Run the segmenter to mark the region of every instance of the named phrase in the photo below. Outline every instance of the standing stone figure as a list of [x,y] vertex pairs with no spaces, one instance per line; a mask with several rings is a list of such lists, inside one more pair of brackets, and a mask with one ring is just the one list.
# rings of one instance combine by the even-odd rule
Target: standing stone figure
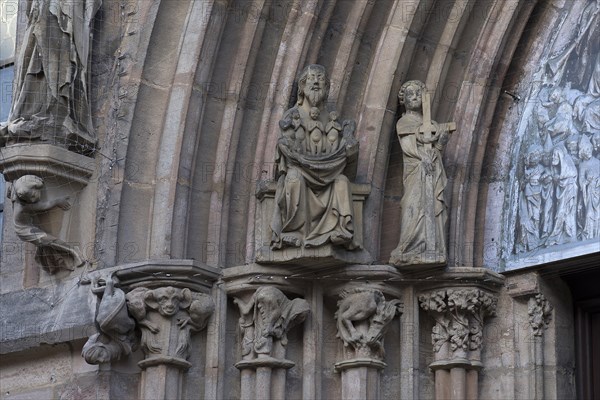
[[586,240],[596,238],[600,238],[600,160],[592,156],[593,147],[589,139],[583,135],[579,148],[579,153],[581,160],[579,167],[579,183],[583,206],[583,227],[581,235],[582,240]]
[[448,180],[443,166],[441,152],[448,139],[448,133],[456,129],[454,123],[439,124],[431,120],[429,98],[424,82],[412,80],[403,84],[399,93],[400,104],[405,106],[406,111],[396,125],[397,132],[403,154],[403,180],[404,192],[401,202],[400,242],[392,253],[390,263],[396,265],[435,264],[445,264],[447,257],[445,227],[447,216],[447,206],[444,199],[444,191]]
[[540,244],[540,219],[542,207],[542,181],[545,177],[545,168],[541,165],[542,149],[540,145],[531,145],[525,158],[523,190],[523,195],[520,202],[519,212],[520,228],[520,242],[524,251],[530,251],[536,249]]
[[[344,121],[337,148],[323,148],[323,142],[328,139],[323,133],[329,121],[329,113],[324,106],[328,96],[330,84],[324,67],[319,65],[310,65],[301,72],[298,84],[298,100],[295,106],[285,112],[279,124],[281,132],[278,140],[276,161],[277,165],[276,177],[277,185],[275,196],[275,207],[271,225],[273,233],[271,243],[272,249],[281,249],[285,247],[315,247],[329,243],[352,249],[357,247],[354,241],[353,208],[349,180],[343,173],[349,159],[357,154],[358,144],[353,135],[355,127],[354,121]],[[305,142],[304,146],[298,146],[298,138],[302,136]],[[296,134],[294,141],[288,131],[295,129]],[[301,120],[294,123],[294,118],[298,114]]]
[[547,242],[548,246],[559,244],[572,242],[576,240],[576,213],[577,191],[577,169],[574,163],[563,144],[559,144],[555,148],[552,155],[553,175],[555,186],[555,221],[553,230]]
[[96,142],[91,119],[89,99],[89,72],[91,40],[91,31],[94,17],[101,4],[101,0],[29,0],[27,9],[28,23],[23,39],[15,73],[15,86],[12,106],[7,123],[0,125],[0,146],[22,141],[38,140],[60,145],[69,149],[83,154],[92,152]]

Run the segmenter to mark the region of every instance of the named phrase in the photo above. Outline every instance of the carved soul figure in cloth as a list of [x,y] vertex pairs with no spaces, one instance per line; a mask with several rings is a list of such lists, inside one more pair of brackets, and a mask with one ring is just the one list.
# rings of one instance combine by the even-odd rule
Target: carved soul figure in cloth
[[[357,247],[354,240],[352,197],[349,180],[343,173],[349,159],[357,154],[358,144],[353,135],[355,128],[355,121],[344,121],[340,133],[338,125],[330,123],[330,115],[325,106],[330,84],[324,67],[319,65],[309,65],[301,73],[298,84],[298,97],[297,104],[285,112],[280,124],[280,136],[278,141],[276,158],[277,168],[276,174],[277,186],[275,197],[275,208],[271,226],[273,233],[271,244],[273,249],[280,249],[287,246],[300,247],[314,247],[330,243],[352,249]],[[336,146],[310,146],[315,143],[324,144],[333,135],[341,135]],[[329,127],[332,132],[323,132],[322,127]],[[303,130],[314,125],[320,128],[311,130]],[[313,142],[299,144],[299,140]],[[312,137],[318,134],[323,136],[319,138]],[[318,115],[314,108],[318,109]]]
[[443,195],[448,180],[443,166],[441,152],[448,139],[448,133],[455,130],[455,123],[439,124],[430,119],[429,97],[423,82],[412,80],[403,84],[399,93],[400,104],[405,106],[406,111],[397,123],[396,128],[403,155],[403,182],[404,192],[401,202],[400,242],[392,253],[390,263],[397,265],[434,264],[442,264],[446,262],[447,255],[445,239],[445,227],[447,219],[447,206]]
[[15,73],[15,87],[12,107],[7,123],[0,125],[0,146],[24,140],[40,140],[62,145],[71,150],[84,154],[93,151],[96,141],[93,132],[89,103],[89,91],[88,72],[93,19],[101,4],[101,0],[28,0],[27,5],[28,24],[24,35]]

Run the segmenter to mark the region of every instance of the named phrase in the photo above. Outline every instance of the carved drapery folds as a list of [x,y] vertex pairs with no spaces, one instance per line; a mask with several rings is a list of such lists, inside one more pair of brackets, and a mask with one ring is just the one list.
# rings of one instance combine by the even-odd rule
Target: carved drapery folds
[[286,370],[293,367],[295,363],[286,359],[287,332],[293,327],[303,322],[309,313],[309,306],[306,300],[299,298],[291,300],[280,290],[273,286],[261,286],[253,294],[247,302],[239,298],[233,299],[240,311],[239,325],[241,334],[241,348],[242,360],[235,365],[241,372],[241,399],[248,399],[258,398],[267,400],[285,398]]
[[93,364],[107,363],[128,355],[137,347],[137,339],[135,333],[135,320],[128,314],[125,294],[121,289],[114,287],[114,283],[112,279],[108,279],[104,285],[99,285],[100,279],[94,279],[93,284],[92,291],[102,298],[98,305],[95,319],[98,333],[92,335],[84,346],[82,351],[82,355],[88,363]]
[[81,154],[91,154],[95,150],[96,142],[90,109],[90,74],[92,31],[94,18],[101,5],[101,0],[71,1],[60,0],[56,1],[43,0],[27,2],[27,26],[22,39],[21,50],[17,57],[12,107],[7,122],[0,125],[0,146],[22,142],[41,142],[50,143]]
[[552,317],[552,313],[553,307],[541,293],[539,293],[534,296],[530,297],[528,301],[528,310],[529,320],[534,336],[542,336],[545,329],[547,329]]
[[428,265],[444,265],[447,259],[446,236],[447,206],[444,199],[444,195],[447,179],[442,160],[442,151],[448,139],[448,134],[457,129],[455,123],[438,124],[431,119],[430,96],[423,82],[414,80],[403,84],[399,93],[400,104],[404,106],[406,111],[397,122],[396,129],[403,153],[403,182],[404,192],[401,202],[400,242],[391,255],[390,263],[399,266]]
[[383,339],[387,326],[402,309],[401,301],[397,300],[386,301],[382,292],[376,289],[356,288],[343,291],[340,295],[341,299],[337,303],[338,309],[335,315],[337,323],[337,336],[343,341],[345,349],[350,351],[349,358],[364,357],[383,361],[384,355]]
[[467,367],[481,367],[480,354],[483,344],[483,322],[486,317],[495,315],[495,311],[497,303],[497,298],[484,290],[476,288],[456,288],[435,290],[419,295],[419,301],[421,308],[429,313],[436,321],[432,333],[432,339],[434,354],[434,361],[432,368],[439,366],[441,367],[453,364],[461,364]]
[[258,288],[249,301],[245,302],[238,298],[233,301],[239,306],[241,316],[239,322],[241,332],[242,360],[250,360],[260,357],[273,357],[282,356],[281,351],[287,344],[287,334],[288,330],[304,321],[309,312],[309,307],[306,300],[298,298],[290,300],[277,288],[270,286],[266,286]]
[[39,217],[45,213],[56,208],[67,210],[71,208],[71,200],[69,196],[65,196],[52,199],[48,199],[46,194],[44,180],[36,175],[24,175],[13,182],[8,191],[8,196],[13,206],[13,222],[16,235],[22,240],[33,244],[37,248],[35,259],[48,272],[53,273],[61,269],[71,270],[84,264],[83,258],[80,254],[79,249],[52,235],[40,227]]
[[[259,218],[266,220],[265,226],[260,222],[257,236],[261,241],[256,259],[260,262],[283,262],[308,256],[340,258],[338,252],[349,251],[360,253],[362,245],[362,202],[368,193],[361,186],[353,185],[346,175],[358,155],[358,142],[354,135],[356,124],[353,120],[340,120],[337,113],[326,104],[329,92],[330,81],[324,67],[320,65],[309,65],[301,73],[298,82],[298,99],[296,105],[285,112],[279,124],[280,131],[276,151],[276,165],[274,194],[264,181],[257,194],[261,202],[269,202],[269,208],[258,212]],[[367,262],[363,258],[353,262]]]
[[509,234],[515,243],[509,250],[512,254],[529,253],[547,248],[550,253],[553,246],[589,241],[597,241],[600,235],[600,49],[597,38],[600,32],[600,10],[596,0],[589,0],[580,10],[578,25],[560,27],[556,42],[549,49],[540,69],[534,77],[535,82],[526,100],[527,107],[522,115],[519,129],[523,139],[518,156],[521,161],[516,168],[515,175],[519,183],[515,201],[518,206],[513,216],[517,235]]

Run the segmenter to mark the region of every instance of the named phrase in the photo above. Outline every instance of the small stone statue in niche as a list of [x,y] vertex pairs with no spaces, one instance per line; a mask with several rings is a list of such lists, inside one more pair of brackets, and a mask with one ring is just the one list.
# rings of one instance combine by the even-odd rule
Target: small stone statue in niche
[[[276,174],[277,184],[275,196],[275,208],[271,224],[272,233],[271,244],[272,249],[282,249],[286,247],[316,247],[329,243],[351,249],[359,247],[354,241],[354,221],[352,197],[349,180],[343,173],[349,160],[358,153],[358,141],[354,138],[355,122],[345,120],[341,125],[342,136],[335,149],[322,145],[326,140],[324,127],[329,125],[329,114],[325,106],[329,91],[330,83],[324,67],[319,65],[310,65],[302,71],[298,83],[298,97],[297,104],[285,112],[279,125],[281,130],[278,142],[276,159],[277,167]],[[304,146],[298,146],[306,152],[294,151],[295,145],[287,136],[289,130],[296,129],[296,143],[302,135],[297,134],[306,127]],[[299,118],[300,121],[295,123],[299,127],[294,129],[292,121]],[[333,124],[335,130],[341,126]],[[313,142],[313,136],[320,140]]]
[[34,244],[37,248],[35,258],[48,272],[53,273],[60,269],[72,270],[84,264],[82,259],[77,249],[63,241],[51,235],[38,227],[37,217],[41,213],[57,208],[68,210],[71,206],[69,197],[64,197],[53,200],[42,200],[42,192],[44,188],[44,182],[42,178],[32,175],[24,175],[13,183],[9,191],[9,196],[13,205],[13,220],[16,234],[21,240]]
[[398,95],[400,102],[406,109],[396,126],[398,137],[402,148],[404,169],[403,174],[404,193],[401,202],[400,242],[392,253],[390,263],[398,266],[419,265],[441,265],[446,263],[447,258],[445,226],[447,218],[447,208],[444,198],[444,192],[447,182],[441,152],[448,139],[448,133],[457,129],[455,123],[438,124],[431,119],[429,94],[423,82],[414,79],[403,84]]

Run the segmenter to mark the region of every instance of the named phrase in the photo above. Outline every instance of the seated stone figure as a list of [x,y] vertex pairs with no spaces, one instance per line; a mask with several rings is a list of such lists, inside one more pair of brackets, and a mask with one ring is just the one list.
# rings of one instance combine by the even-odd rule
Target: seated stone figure
[[[298,84],[298,100],[296,105],[285,112],[282,120],[279,125],[281,130],[277,146],[277,170],[276,175],[277,183],[274,213],[271,224],[272,233],[271,248],[280,249],[287,246],[300,247],[314,247],[330,243],[352,249],[357,247],[354,238],[352,195],[349,180],[343,173],[349,159],[357,154],[358,144],[353,135],[355,127],[354,121],[345,121],[342,125],[342,136],[339,140],[337,146],[312,146],[312,142],[300,147],[290,139],[291,135],[286,131],[294,129],[294,124],[285,122],[299,115],[301,120],[296,126],[306,126],[307,132],[304,141],[311,141],[311,132],[320,131],[321,143],[327,140],[324,131],[329,122],[329,113],[325,106],[330,84],[324,67],[317,65],[310,65],[301,72]],[[294,151],[298,148],[306,149],[306,152]]]

